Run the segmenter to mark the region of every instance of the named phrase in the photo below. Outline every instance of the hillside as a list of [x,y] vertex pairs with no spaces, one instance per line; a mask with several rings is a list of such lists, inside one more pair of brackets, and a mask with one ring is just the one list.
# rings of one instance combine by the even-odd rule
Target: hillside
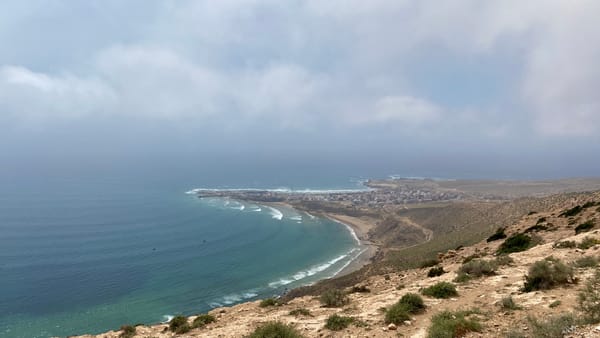
[[[336,293],[330,293],[327,299],[331,303],[340,303],[338,307],[324,307],[319,296],[308,295],[287,300],[284,304],[274,300],[250,302],[210,311],[211,317],[201,316],[196,328],[181,334],[170,332],[168,324],[136,327],[135,334],[131,328],[131,337],[247,337],[257,328],[268,322],[276,321],[293,326],[298,334],[305,337],[450,337],[455,336],[478,337],[600,337],[600,328],[593,323],[600,322],[600,275],[595,278],[600,250],[600,193],[590,193],[557,195],[524,204],[537,207],[509,224],[491,237],[470,245],[442,251],[425,267],[409,269],[387,264],[375,273]],[[409,219],[433,223],[426,211],[410,211]],[[417,246],[392,253],[392,257],[411,255],[411,251],[428,251]],[[103,338],[125,336],[123,331],[112,331],[96,336],[80,336]],[[582,294],[588,298],[583,310],[577,300]],[[179,327],[192,326],[196,317],[192,316]],[[428,292],[428,288],[441,282],[451,283],[444,285],[438,285]],[[214,318],[215,322],[201,324],[207,318]],[[342,316],[330,319],[329,328],[324,327],[332,315]],[[404,303],[394,306],[404,296]],[[419,299],[423,300],[424,309],[420,306]],[[448,234],[456,232],[449,227]]]

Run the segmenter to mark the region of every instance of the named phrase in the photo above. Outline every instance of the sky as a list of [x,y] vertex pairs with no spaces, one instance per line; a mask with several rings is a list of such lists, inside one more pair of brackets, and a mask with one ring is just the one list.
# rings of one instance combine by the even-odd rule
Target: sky
[[600,4],[597,0],[560,1],[398,0],[312,0],[130,1],[104,0],[92,1],[33,0],[0,2],[0,175],[13,176],[104,174],[142,168],[179,172],[202,167],[217,172],[227,166],[233,175],[248,168],[309,170],[344,165],[358,173],[371,171],[417,175],[546,178],[544,177],[600,176],[600,28],[597,22]]

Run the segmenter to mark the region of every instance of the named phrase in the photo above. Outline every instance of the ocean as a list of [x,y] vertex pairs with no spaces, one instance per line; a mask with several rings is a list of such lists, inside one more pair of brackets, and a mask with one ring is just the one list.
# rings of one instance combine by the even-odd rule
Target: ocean
[[359,189],[361,180],[347,176],[319,181],[305,178],[287,181],[265,179],[246,183],[230,179],[156,178],[109,178],[100,177],[23,180],[5,180],[0,191],[0,337],[47,337],[102,332],[128,324],[163,322],[178,314],[188,315],[204,312],[212,308],[279,295],[289,289],[333,276],[359,254],[359,248],[353,235],[341,224],[290,209],[223,199],[199,199],[186,191],[197,188]]

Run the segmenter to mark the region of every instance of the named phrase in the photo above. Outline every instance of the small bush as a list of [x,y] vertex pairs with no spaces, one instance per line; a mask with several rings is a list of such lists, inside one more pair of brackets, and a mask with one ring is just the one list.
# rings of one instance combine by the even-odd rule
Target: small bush
[[248,338],[304,338],[293,326],[289,325],[279,322],[269,322],[257,328]]
[[505,228],[502,227],[498,229],[497,228],[496,232],[486,239],[487,242],[490,242],[506,238],[507,236],[504,231],[505,231]]
[[424,289],[420,292],[424,295],[436,298],[446,299],[458,295],[455,287],[452,283],[444,282],[440,282]]
[[585,321],[589,323],[600,323],[600,272],[598,269],[592,278],[586,283],[585,287],[578,295],[578,299],[579,309],[582,311]]
[[396,288],[396,290],[401,290],[405,288],[405,284],[399,284]]
[[442,266],[434,266],[436,267],[432,267],[428,272],[427,276],[431,278],[432,277],[436,277],[441,275],[445,273],[445,272]]
[[481,324],[475,319],[470,319],[466,318],[467,315],[463,312],[456,312],[444,311],[437,314],[431,318],[431,324],[428,330],[428,338],[453,338],[462,337],[469,332],[480,332],[482,328]]
[[131,325],[124,325],[119,329],[122,331],[120,335],[118,336],[121,338],[131,338],[135,336],[136,332],[136,327]]
[[350,293],[369,293],[370,291],[370,289],[366,286],[353,286],[350,291]]
[[334,314],[329,317],[328,318],[326,322],[325,327],[326,328],[333,331],[339,331],[344,329],[348,327],[354,320],[352,317],[342,316],[336,315],[338,314]]
[[567,334],[569,329],[575,324],[575,317],[571,314],[561,314],[561,315],[550,317],[548,319],[540,321],[533,317],[528,317],[528,321],[532,330],[533,337],[538,338],[562,338]]
[[420,263],[420,268],[427,268],[432,267],[439,264],[440,262],[436,259],[429,259],[424,261]]
[[574,263],[575,266],[579,268],[592,268],[598,266],[598,260],[596,257],[592,256],[584,256],[584,257],[577,259]]
[[506,239],[500,246],[497,251],[500,254],[504,254],[516,252],[524,251],[528,249],[532,246],[532,238],[527,235],[519,233],[512,236]]
[[541,217],[537,220],[536,224],[540,224],[545,222],[547,221],[546,217]]
[[590,248],[598,244],[600,244],[600,241],[595,238],[586,236],[577,246],[579,248],[585,250]]
[[525,233],[535,232],[544,231],[548,230],[548,227],[544,225],[540,224],[536,224],[526,229],[524,232]]
[[569,283],[573,281],[573,271],[572,267],[566,265],[559,260],[551,257],[540,261],[535,262],[529,269],[528,274],[525,278],[525,282],[523,290],[526,292],[530,292],[536,290],[544,290],[553,288],[557,286]]
[[584,204],[583,204],[582,208],[584,209],[592,207],[598,205],[600,205],[600,202],[589,201]]
[[502,299],[500,303],[502,309],[507,310],[521,310],[522,308],[521,306],[517,305],[512,297],[513,296],[509,296],[502,298]]
[[529,211],[527,215],[529,215],[527,216],[533,215],[537,213],[537,211]]
[[272,298],[266,298],[268,299],[264,299],[260,302],[259,307],[267,307],[274,306],[278,305],[278,301],[276,299]]
[[578,214],[583,210],[582,206],[578,205],[574,207],[566,210],[559,214],[559,217],[570,217],[574,216]]
[[559,306],[563,303],[559,300],[557,300],[549,304],[550,309],[551,308],[554,308]]
[[473,254],[468,256],[463,259],[462,264],[468,263],[469,262],[477,258],[481,258],[481,255],[479,254]]
[[496,271],[497,267],[496,263],[494,261],[490,261],[481,259],[475,259],[470,261],[465,264],[463,264],[459,270],[459,273],[467,274],[471,277],[480,277],[485,275],[487,276],[494,275]]
[[312,316],[312,315],[308,309],[304,308],[299,308],[297,309],[291,310],[289,313],[289,315],[296,316]]
[[341,307],[349,303],[349,299],[346,294],[342,291],[337,289],[332,289],[325,292],[321,295],[320,300],[323,305],[327,307]]
[[562,249],[565,248],[575,248],[577,245],[578,244],[574,241],[560,241],[562,242],[558,242],[554,243],[553,247],[556,248]]
[[494,261],[497,266],[506,266],[510,265],[514,263],[514,260],[508,255],[499,255]]
[[405,304],[399,302],[386,309],[385,316],[385,323],[390,324],[388,323],[400,324],[407,320],[410,320],[409,306]]
[[453,281],[457,283],[465,283],[472,279],[473,278],[469,275],[463,272],[458,272],[457,277],[455,277]]
[[420,295],[413,293],[408,293],[404,295],[403,295],[399,301],[398,304],[403,304],[407,306],[407,311],[412,314],[416,314],[424,311],[426,307],[422,298]]
[[169,330],[178,334],[186,333],[190,331],[192,329],[191,328],[186,317],[182,316],[175,316],[169,323]]
[[389,274],[385,274],[384,276],[384,280],[388,281],[392,279],[391,278]]
[[193,328],[203,327],[204,326],[210,323],[212,323],[216,321],[215,317],[209,314],[199,314],[194,320],[192,324]]
[[589,220],[577,226],[575,229],[576,234],[582,233],[583,232],[587,232],[594,228],[595,223],[594,222],[593,220]]

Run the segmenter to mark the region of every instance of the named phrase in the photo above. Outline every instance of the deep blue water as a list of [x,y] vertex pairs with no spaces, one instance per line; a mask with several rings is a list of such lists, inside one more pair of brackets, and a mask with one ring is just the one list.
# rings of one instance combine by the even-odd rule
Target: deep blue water
[[[197,187],[242,187],[236,180],[222,180],[217,183],[199,180],[115,179],[90,177],[74,179],[5,180],[0,193],[0,337],[43,337],[102,332],[125,324],[161,322],[171,315],[204,312],[213,307],[272,296],[291,288],[333,275],[358,253],[355,241],[342,225],[288,209],[273,210],[263,206],[224,200],[201,200],[184,192]],[[304,184],[300,179],[286,186],[293,188],[357,188],[356,179],[344,178]],[[281,182],[264,180],[245,183],[246,187],[280,187]]]

